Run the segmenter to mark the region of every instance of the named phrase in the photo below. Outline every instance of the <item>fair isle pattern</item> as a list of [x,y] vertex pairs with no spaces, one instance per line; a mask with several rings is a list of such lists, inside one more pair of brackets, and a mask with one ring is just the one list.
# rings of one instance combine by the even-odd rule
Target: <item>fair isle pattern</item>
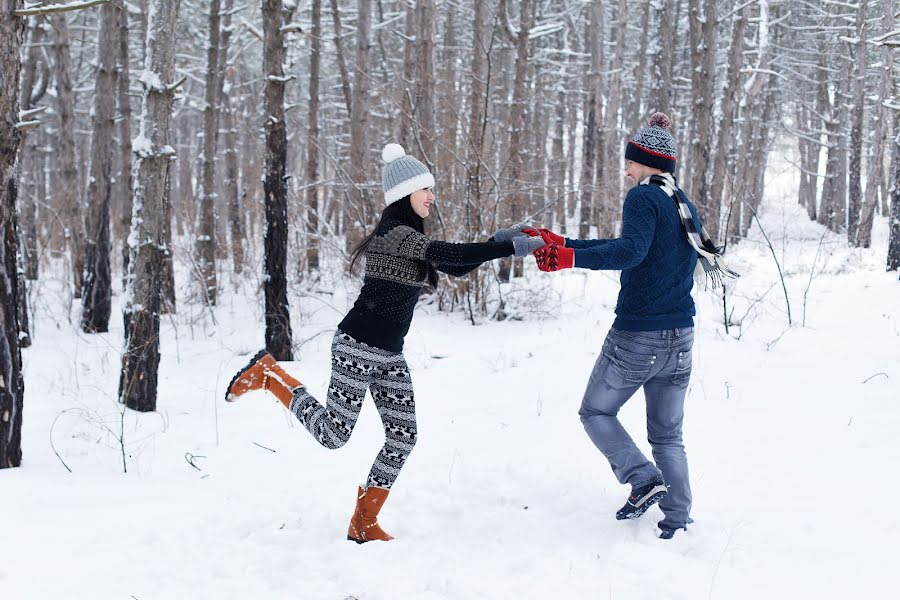
[[641,185],[654,185],[659,187],[675,202],[678,213],[690,244],[698,254],[697,266],[695,270],[695,280],[701,281],[711,280],[713,289],[723,284],[723,277],[735,278],[740,277],[737,273],[728,268],[723,257],[724,247],[717,247],[700,224],[695,221],[688,205],[682,199],[674,177],[671,173],[663,173],[646,177],[641,181]]
[[360,342],[338,329],[332,344],[332,377],[327,393],[327,402],[324,407],[304,388],[295,389],[290,409],[296,417],[321,445],[330,449],[340,448],[349,440],[360,413],[367,389],[371,391],[385,431],[385,444],[377,455],[367,478],[367,485],[390,489],[416,442],[417,435],[414,396],[409,369],[402,354],[385,351]]
[[431,240],[411,227],[404,225],[397,225],[382,235],[375,235],[366,253],[375,252],[424,260],[427,247]]
[[419,262],[425,258],[425,253],[430,242],[429,238],[407,226],[396,226],[383,235],[376,235],[368,247],[366,255],[366,269],[365,276],[388,280],[398,283],[417,287],[421,287],[424,282],[424,274]]
[[417,287],[421,287],[425,281],[418,261],[401,257],[391,256],[370,251],[366,257],[366,269],[365,276]]
[[670,132],[662,127],[653,126],[640,129],[636,135],[632,138],[631,143],[635,144],[648,151],[661,155],[665,158],[676,159],[676,148],[674,140]]

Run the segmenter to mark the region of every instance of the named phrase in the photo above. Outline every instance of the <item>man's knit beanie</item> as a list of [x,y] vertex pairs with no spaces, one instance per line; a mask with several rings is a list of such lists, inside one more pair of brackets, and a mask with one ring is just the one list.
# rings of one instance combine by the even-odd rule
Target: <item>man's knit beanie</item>
[[669,130],[672,122],[667,115],[657,112],[650,119],[647,127],[640,129],[628,143],[626,147],[625,158],[634,162],[670,173],[674,173],[676,166],[676,147],[675,142]]
[[414,157],[406,154],[404,149],[400,144],[390,143],[384,147],[382,157],[385,162],[383,172],[383,187],[386,204],[390,204],[416,191],[435,186],[434,178],[425,165]]

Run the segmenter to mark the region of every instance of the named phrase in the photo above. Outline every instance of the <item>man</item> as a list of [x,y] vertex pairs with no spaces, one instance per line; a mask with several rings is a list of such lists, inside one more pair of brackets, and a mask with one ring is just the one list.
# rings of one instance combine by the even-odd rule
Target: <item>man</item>
[[[541,235],[548,244],[534,253],[540,270],[553,271],[572,267],[621,271],[616,317],[589,379],[579,412],[584,428],[595,445],[606,456],[618,481],[633,488],[626,503],[616,514],[617,520],[638,518],[658,501],[665,518],[659,522],[660,538],[669,539],[691,522],[690,513],[692,499],[682,434],[684,402],[692,369],[693,319],[695,308],[691,293],[695,268],[704,272],[718,285],[723,275],[736,276],[721,263],[721,250],[713,245],[701,227],[696,208],[675,184],[676,145],[669,131],[670,119],[659,112],[629,142],[626,149],[627,177],[635,183],[624,200],[621,237],[614,239],[572,240],[543,229],[529,232]],[[655,465],[642,454],[616,416],[620,408],[639,388],[643,388],[647,406],[647,428]]]

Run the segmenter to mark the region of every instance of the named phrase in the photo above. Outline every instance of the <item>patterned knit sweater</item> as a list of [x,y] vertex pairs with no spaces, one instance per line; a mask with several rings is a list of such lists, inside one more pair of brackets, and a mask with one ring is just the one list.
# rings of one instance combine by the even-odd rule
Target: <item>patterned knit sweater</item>
[[341,330],[359,341],[384,350],[396,352],[402,351],[404,338],[409,329],[415,306],[426,278],[425,262],[431,263],[437,270],[456,276],[465,275],[486,261],[511,255],[514,251],[512,242],[452,243],[432,240],[414,229],[395,220],[388,219],[381,223],[367,250],[364,284],[353,307],[339,325]]
[[[574,248],[575,267],[592,269],[621,270],[621,287],[615,311],[617,316],[613,325],[617,329],[633,331],[648,331],[692,327],[695,306],[690,293],[693,283],[693,274],[698,254],[689,244],[674,202],[662,189],[653,185],[636,185],[629,191],[624,202],[621,237],[615,239],[583,240],[566,239],[566,247]],[[696,208],[684,197],[696,222],[701,223]]]

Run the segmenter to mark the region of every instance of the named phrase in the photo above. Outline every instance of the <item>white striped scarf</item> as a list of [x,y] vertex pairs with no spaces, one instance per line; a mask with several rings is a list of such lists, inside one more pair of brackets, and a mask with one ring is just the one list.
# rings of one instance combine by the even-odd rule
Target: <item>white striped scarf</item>
[[713,290],[723,284],[723,277],[736,278],[740,275],[727,267],[723,258],[725,247],[716,246],[706,232],[702,225],[695,221],[683,194],[677,194],[678,188],[674,177],[670,172],[648,176],[641,181],[641,185],[657,185],[674,201],[689,243],[694,248],[698,255],[698,259],[694,274],[695,282],[706,284],[711,281]]

